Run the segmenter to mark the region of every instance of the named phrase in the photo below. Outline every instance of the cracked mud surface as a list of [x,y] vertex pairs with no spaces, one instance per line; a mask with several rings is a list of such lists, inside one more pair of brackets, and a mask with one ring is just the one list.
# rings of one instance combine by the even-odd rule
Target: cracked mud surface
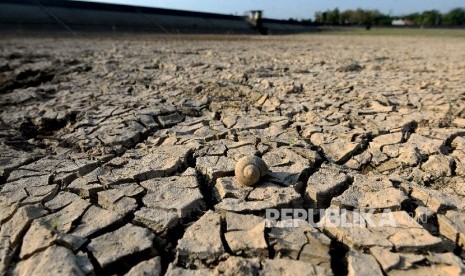
[[[118,39],[75,38],[59,39],[17,38],[0,40],[0,274],[25,275],[53,274],[182,275],[240,274],[285,275],[384,275],[413,274],[459,275],[465,273],[463,248],[465,244],[465,41],[453,38],[360,37],[314,36],[258,37],[193,36],[187,37],[142,37]],[[282,227],[265,223],[265,209],[270,208],[312,208],[326,210],[342,208],[353,214],[366,207],[375,210],[374,221],[379,220],[382,210],[391,209],[398,225],[378,228],[365,225],[355,228],[337,227],[322,223],[329,219],[329,213],[315,214],[316,228],[304,221],[294,221],[298,227]],[[241,186],[234,180],[234,166],[241,157],[252,154],[262,157],[271,171],[256,187]]]

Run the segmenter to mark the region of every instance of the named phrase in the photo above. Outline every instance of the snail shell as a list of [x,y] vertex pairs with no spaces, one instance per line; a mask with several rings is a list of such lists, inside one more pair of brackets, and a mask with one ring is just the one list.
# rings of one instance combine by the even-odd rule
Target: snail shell
[[264,161],[260,158],[256,156],[245,156],[240,159],[237,163],[235,169],[235,175],[238,182],[243,185],[248,186],[254,186],[259,180],[263,176],[268,173],[268,168]]

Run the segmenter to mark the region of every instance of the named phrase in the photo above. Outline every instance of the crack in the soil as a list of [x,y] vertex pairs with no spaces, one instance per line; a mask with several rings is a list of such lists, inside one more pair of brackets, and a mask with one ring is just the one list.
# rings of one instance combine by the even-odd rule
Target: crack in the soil
[[331,268],[335,276],[336,275],[347,275],[348,273],[347,253],[349,252],[349,248],[341,242],[336,239],[331,239],[330,250],[329,255],[330,253],[331,259]]

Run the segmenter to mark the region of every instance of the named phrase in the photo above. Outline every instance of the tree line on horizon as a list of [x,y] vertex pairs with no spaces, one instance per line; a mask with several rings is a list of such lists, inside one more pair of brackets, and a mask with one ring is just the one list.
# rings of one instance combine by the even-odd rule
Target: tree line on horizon
[[[442,27],[465,26],[465,8],[456,8],[446,13],[442,13],[436,10],[430,10],[408,14],[403,16],[393,16],[382,13],[377,10],[366,10],[362,9],[348,10],[340,11],[337,7],[336,9],[316,12],[313,23],[320,25],[333,25],[340,26],[344,25],[351,26],[369,26],[374,25],[383,26],[392,25],[392,21],[398,19],[408,20],[412,24],[417,26],[432,27]],[[302,20],[308,22],[310,20]]]

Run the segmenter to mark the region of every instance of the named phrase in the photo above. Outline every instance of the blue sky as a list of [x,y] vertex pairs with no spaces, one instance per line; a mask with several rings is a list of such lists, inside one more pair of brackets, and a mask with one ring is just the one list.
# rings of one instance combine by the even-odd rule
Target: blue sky
[[338,7],[340,10],[360,8],[369,9],[377,9],[385,13],[389,13],[393,15],[399,15],[431,9],[436,9],[442,12],[446,12],[455,7],[465,7],[465,0],[363,0],[317,0],[313,1],[299,0],[282,1],[276,0],[257,0],[253,1],[247,0],[165,0],[90,0],[96,2],[116,3],[143,6],[197,11],[242,15],[245,11],[253,9],[260,9],[264,11],[264,16],[270,18],[286,19],[291,17],[299,19],[313,17],[315,11],[322,11]]

